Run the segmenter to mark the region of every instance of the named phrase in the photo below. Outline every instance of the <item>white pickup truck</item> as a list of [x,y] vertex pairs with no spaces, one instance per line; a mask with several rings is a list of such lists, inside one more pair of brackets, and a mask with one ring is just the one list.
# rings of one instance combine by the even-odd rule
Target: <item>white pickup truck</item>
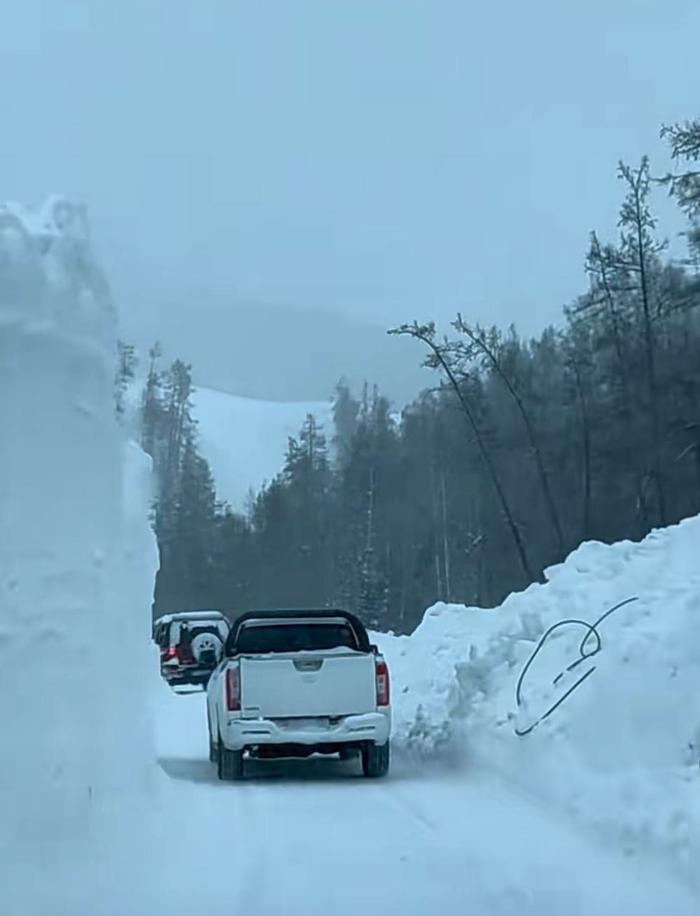
[[391,719],[389,673],[385,660],[370,643],[365,628],[357,618],[345,611],[273,611],[245,613],[235,621],[227,640],[222,661],[215,670],[206,689],[210,760],[216,763],[220,780],[242,779],[245,757],[305,757],[315,753],[361,756],[364,775],[371,777],[385,776],[389,767]]

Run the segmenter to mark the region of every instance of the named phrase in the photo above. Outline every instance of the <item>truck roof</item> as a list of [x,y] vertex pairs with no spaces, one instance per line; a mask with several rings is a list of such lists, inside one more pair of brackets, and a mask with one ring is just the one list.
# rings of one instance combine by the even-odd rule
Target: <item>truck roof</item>
[[236,645],[241,628],[248,622],[253,621],[292,620],[310,620],[314,621],[333,620],[341,619],[347,622],[355,632],[360,652],[370,652],[370,641],[365,627],[358,617],[347,611],[340,609],[310,609],[269,609],[257,611],[247,611],[241,614],[234,620],[226,645],[226,655],[235,654]]

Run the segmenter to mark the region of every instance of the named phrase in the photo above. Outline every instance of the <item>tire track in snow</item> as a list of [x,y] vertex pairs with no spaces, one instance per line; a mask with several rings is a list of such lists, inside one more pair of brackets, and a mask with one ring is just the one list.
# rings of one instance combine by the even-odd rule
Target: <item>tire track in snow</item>
[[[369,908],[374,912],[418,916],[437,911],[447,916],[582,916],[619,916],[630,911],[640,916],[697,916],[697,905],[674,883],[623,860],[586,839],[546,809],[534,805],[492,773],[448,771],[438,766],[414,767],[398,758],[388,778],[377,782],[352,777],[356,770],[326,761],[250,764],[246,781],[227,786],[202,770],[206,744],[203,714],[195,698],[178,698],[170,743],[160,750],[170,774],[169,795],[178,831],[172,842],[173,860],[167,859],[169,875],[197,871],[199,878],[188,912],[205,912],[210,916],[237,916],[245,912],[260,916],[353,916]],[[197,849],[180,849],[182,836],[197,838]],[[169,912],[184,913],[182,897],[175,894]]]
[[[256,801],[262,796],[264,800],[262,787],[254,784],[239,784],[232,786],[221,786],[231,792],[227,794],[237,793],[240,810],[239,825],[255,825],[255,829],[246,831],[242,841],[235,842],[238,852],[245,850],[245,859],[236,858],[238,884],[230,910],[231,916],[246,912],[251,912],[251,902],[255,901],[255,913],[265,916],[269,904],[268,877],[270,865],[269,821],[266,804],[261,805]],[[232,840],[237,831],[235,821],[232,827]]]
[[432,834],[436,832],[439,828],[437,824],[417,805],[411,801],[403,790],[397,788],[388,781],[385,785],[390,791],[386,792],[386,797],[402,814],[407,815],[424,830]]

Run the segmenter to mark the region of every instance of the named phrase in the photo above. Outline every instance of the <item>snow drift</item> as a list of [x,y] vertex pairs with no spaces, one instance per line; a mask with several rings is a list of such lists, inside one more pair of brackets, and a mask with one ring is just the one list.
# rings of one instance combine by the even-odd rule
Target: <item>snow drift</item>
[[[547,570],[547,583],[510,596],[498,610],[487,610],[439,604],[428,610],[419,628],[410,637],[376,636],[391,665],[394,685],[395,737],[398,744],[414,753],[452,752],[461,755],[466,762],[498,772],[528,792],[554,803],[623,846],[630,855],[653,850],[660,852],[690,880],[695,880],[700,840],[700,517],[652,533],[642,543],[584,544],[561,565]],[[566,617],[592,622],[617,603],[635,597],[600,624],[601,652],[559,677],[577,658],[586,629],[573,625],[555,631],[533,663],[522,684],[522,704],[518,710],[514,695],[519,676],[546,629]],[[590,667],[595,669],[567,698],[563,696]],[[514,733],[535,725],[533,732],[522,738]],[[552,713],[540,723],[540,718],[561,701]],[[594,648],[591,636],[584,651]]]
[[0,206],[0,416],[3,420],[0,453],[0,678],[0,715],[6,739],[0,759],[0,853],[9,875],[3,886],[3,912],[88,912],[101,913],[109,873],[119,880],[113,857],[130,815],[141,814],[152,785],[154,762],[147,705],[152,660],[149,655],[150,598],[157,556],[147,521],[148,468],[143,455],[123,441],[113,410],[116,320],[107,285],[91,255],[87,222],[83,209],[54,196],[36,213],[15,205]]

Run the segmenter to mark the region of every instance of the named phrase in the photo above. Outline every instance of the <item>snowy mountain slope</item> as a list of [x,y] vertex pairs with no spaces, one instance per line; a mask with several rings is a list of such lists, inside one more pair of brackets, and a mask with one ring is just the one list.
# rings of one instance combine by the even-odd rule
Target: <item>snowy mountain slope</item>
[[240,397],[212,389],[197,388],[193,400],[193,414],[198,424],[199,450],[209,463],[213,473],[218,497],[238,510],[244,509],[250,489],[257,490],[282,470],[289,436],[297,436],[308,414],[313,414],[322,425],[328,438],[332,438],[332,419],[330,402],[282,402],[262,401]]
[[[198,450],[209,463],[214,479],[218,499],[229,504],[235,511],[245,511],[250,491],[257,493],[264,483],[271,481],[283,468],[289,437],[298,437],[307,416],[312,413],[324,430],[330,448],[333,435],[332,402],[283,402],[252,399],[205,387],[194,388],[192,414],[197,423]],[[128,415],[127,424],[135,438],[139,436],[137,412],[140,404],[144,383],[141,378],[130,385],[126,396]]]
[[[409,637],[375,636],[390,661],[395,684],[394,699],[396,739],[402,746],[425,755],[441,749],[456,755],[465,765],[482,767],[569,813],[631,854],[658,852],[688,880],[696,883],[700,850],[700,517],[654,532],[641,543],[584,544],[561,565],[547,571],[548,582],[510,596],[498,610],[439,605],[428,610],[420,627]],[[522,685],[522,705],[519,711],[514,697],[518,677],[544,632],[563,617],[592,622],[616,603],[632,597],[639,599],[620,608],[598,627],[603,649],[553,684],[557,675],[578,659],[586,628],[576,624],[557,630],[534,661]],[[516,737],[514,728],[527,729],[561,699],[563,703],[527,736]],[[595,666],[595,671],[565,700],[576,679]],[[595,642],[591,635],[584,651],[591,652]]]

